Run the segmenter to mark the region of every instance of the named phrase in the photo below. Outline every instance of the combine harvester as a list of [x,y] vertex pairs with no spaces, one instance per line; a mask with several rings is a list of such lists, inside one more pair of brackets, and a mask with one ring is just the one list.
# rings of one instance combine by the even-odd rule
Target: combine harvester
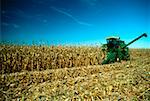
[[143,37],[147,37],[147,34],[145,33],[141,35],[133,40],[127,44],[125,44],[125,42],[121,40],[120,41],[120,37],[110,37],[106,38],[107,44],[103,44],[102,47],[102,59],[104,59],[102,63],[100,64],[106,64],[113,63],[117,61],[121,62],[119,61],[124,60],[129,60],[130,58],[129,49],[130,48],[126,47],[138,40]]

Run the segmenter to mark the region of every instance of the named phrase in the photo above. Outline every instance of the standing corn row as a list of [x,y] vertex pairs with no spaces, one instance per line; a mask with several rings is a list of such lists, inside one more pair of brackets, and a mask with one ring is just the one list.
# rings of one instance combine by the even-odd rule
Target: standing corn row
[[32,71],[36,70],[40,71],[43,70],[50,69],[67,68],[84,66],[93,65],[98,65],[100,60],[101,55],[99,47],[86,47],[64,46],[49,46],[51,47],[43,46],[19,46],[11,45],[13,46],[7,45],[1,45],[0,56],[0,72],[3,73],[10,73],[23,71],[27,70],[28,71]]

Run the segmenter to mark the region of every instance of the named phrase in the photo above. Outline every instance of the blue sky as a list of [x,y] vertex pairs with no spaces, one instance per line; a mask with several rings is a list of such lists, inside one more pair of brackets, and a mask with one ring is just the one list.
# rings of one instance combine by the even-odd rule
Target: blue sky
[[[28,44],[33,41],[37,43],[44,42],[50,44],[78,44],[76,43],[85,44],[90,44],[105,43],[105,38],[108,36],[119,36],[128,43],[130,41],[145,32],[149,35],[150,31],[150,0],[2,0],[1,7],[1,41],[7,40],[10,41],[24,42]],[[150,43],[150,37],[139,40],[129,47],[140,48],[150,48],[149,41]]]

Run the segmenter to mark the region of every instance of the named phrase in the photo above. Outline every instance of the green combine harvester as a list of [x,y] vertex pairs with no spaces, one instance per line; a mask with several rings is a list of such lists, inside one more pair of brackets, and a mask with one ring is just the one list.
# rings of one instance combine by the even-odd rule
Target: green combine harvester
[[120,37],[114,37],[114,36],[106,38],[107,44],[103,44],[101,48],[102,48],[102,59],[104,59],[102,63],[100,64],[107,64],[117,62],[115,61],[121,62],[121,60],[126,60],[126,61],[130,59],[129,48],[126,46],[128,46],[139,39],[143,37],[147,37],[147,34],[145,33],[141,35],[133,40],[127,44],[125,44],[125,42],[121,40],[120,41]]

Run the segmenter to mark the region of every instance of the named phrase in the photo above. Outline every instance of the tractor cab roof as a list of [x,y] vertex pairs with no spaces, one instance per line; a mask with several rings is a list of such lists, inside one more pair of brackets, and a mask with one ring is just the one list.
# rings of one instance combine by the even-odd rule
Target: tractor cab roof
[[120,38],[121,37],[111,36],[109,37],[107,37],[106,40],[119,40]]

